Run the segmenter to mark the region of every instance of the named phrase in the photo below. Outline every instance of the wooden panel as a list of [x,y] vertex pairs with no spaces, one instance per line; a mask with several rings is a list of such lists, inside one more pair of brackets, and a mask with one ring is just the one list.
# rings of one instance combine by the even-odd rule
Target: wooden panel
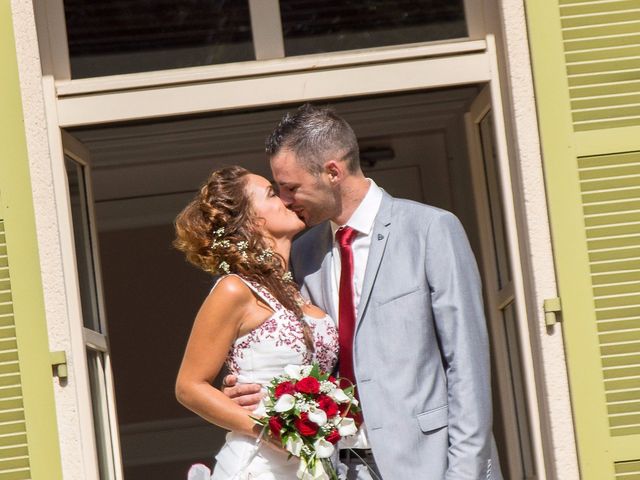
[[24,410],[18,351],[17,350],[15,326],[8,257],[5,235],[5,228],[4,221],[0,219],[0,479],[27,479],[31,477]]
[[560,4],[561,24],[574,130],[579,131],[640,125],[640,3],[636,0],[625,0],[578,2],[570,0],[561,0]]
[[578,164],[588,242],[589,261],[594,294],[596,318],[610,432],[611,436],[640,435],[640,280],[640,236],[630,232],[640,227],[640,200],[611,199],[611,194],[640,188],[640,151],[631,153],[579,158]]

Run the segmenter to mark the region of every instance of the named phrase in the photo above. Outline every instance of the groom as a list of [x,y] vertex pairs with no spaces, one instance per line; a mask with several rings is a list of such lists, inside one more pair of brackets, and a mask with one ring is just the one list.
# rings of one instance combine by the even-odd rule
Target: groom
[[[339,373],[356,383],[365,421],[355,444],[359,455],[342,454],[347,463],[357,464],[362,456],[375,465],[384,480],[426,479],[433,480],[502,479],[492,434],[491,388],[488,345],[480,281],[475,261],[461,224],[452,213],[415,202],[393,198],[364,176],[360,166],[357,139],[349,124],[330,109],[304,105],[294,112],[285,115],[267,141],[266,147],[274,177],[284,203],[311,227],[294,245],[290,263],[304,295],[338,321],[340,342]],[[239,385],[225,390],[241,404],[251,403],[250,388]],[[355,467],[349,478],[354,478],[362,468]]]

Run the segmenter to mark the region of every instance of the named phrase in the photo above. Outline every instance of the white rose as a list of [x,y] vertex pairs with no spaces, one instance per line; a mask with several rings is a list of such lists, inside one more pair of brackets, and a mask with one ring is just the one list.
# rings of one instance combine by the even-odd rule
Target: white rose
[[285,412],[290,410],[294,407],[295,403],[295,399],[292,395],[288,394],[283,394],[277,401],[274,407],[275,411],[280,413]]
[[297,474],[297,478],[301,480],[330,480],[329,475],[325,471],[322,462],[316,461],[313,468],[308,468],[306,462],[301,458],[300,464],[298,468]]
[[300,455],[303,444],[303,440],[296,434],[288,436],[285,445],[285,449],[294,456],[299,457]]
[[308,416],[309,420],[315,423],[320,427],[324,426],[327,422],[327,417],[326,412],[319,408],[315,407],[311,407],[308,411]]
[[346,403],[351,401],[351,400],[343,390],[339,388],[336,388],[336,389],[328,393],[328,396],[338,403]]
[[353,419],[345,417],[338,425],[338,430],[339,434],[343,437],[353,435],[357,432],[357,428]]
[[333,443],[329,442],[323,438],[319,438],[314,444],[314,447],[318,458],[329,458],[333,453],[335,449]]

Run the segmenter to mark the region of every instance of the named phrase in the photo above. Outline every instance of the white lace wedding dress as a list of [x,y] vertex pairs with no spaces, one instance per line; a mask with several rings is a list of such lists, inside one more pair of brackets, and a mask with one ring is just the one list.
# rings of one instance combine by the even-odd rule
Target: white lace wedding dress
[[[230,373],[238,376],[239,383],[256,383],[265,386],[275,377],[282,374],[288,364],[303,365],[318,362],[322,370],[331,371],[336,363],[338,354],[338,334],[334,321],[328,316],[321,318],[306,316],[304,319],[310,327],[313,335],[315,352],[311,352],[306,345],[301,324],[293,313],[283,307],[267,289],[260,285],[238,276],[265,302],[270,306],[274,313],[261,325],[247,334],[236,339],[227,357],[226,364]],[[294,457],[288,459],[288,453],[277,451],[262,443],[257,443],[254,438],[230,431],[226,436],[226,442],[216,456],[216,463],[213,474],[204,465],[195,465],[190,469],[188,480],[295,480],[298,467],[298,459]]]

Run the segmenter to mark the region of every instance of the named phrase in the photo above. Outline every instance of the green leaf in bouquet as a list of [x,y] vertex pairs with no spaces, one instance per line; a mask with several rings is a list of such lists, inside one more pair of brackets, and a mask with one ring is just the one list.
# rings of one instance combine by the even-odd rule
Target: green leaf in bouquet
[[309,376],[313,377],[317,379],[320,379],[320,376],[321,372],[318,363],[313,363],[312,368],[310,372]]
[[351,385],[341,389],[346,393],[346,394],[352,397],[354,396],[355,385]]
[[268,425],[268,417],[262,417],[260,418],[249,415],[251,419],[255,421],[256,423],[265,427]]

